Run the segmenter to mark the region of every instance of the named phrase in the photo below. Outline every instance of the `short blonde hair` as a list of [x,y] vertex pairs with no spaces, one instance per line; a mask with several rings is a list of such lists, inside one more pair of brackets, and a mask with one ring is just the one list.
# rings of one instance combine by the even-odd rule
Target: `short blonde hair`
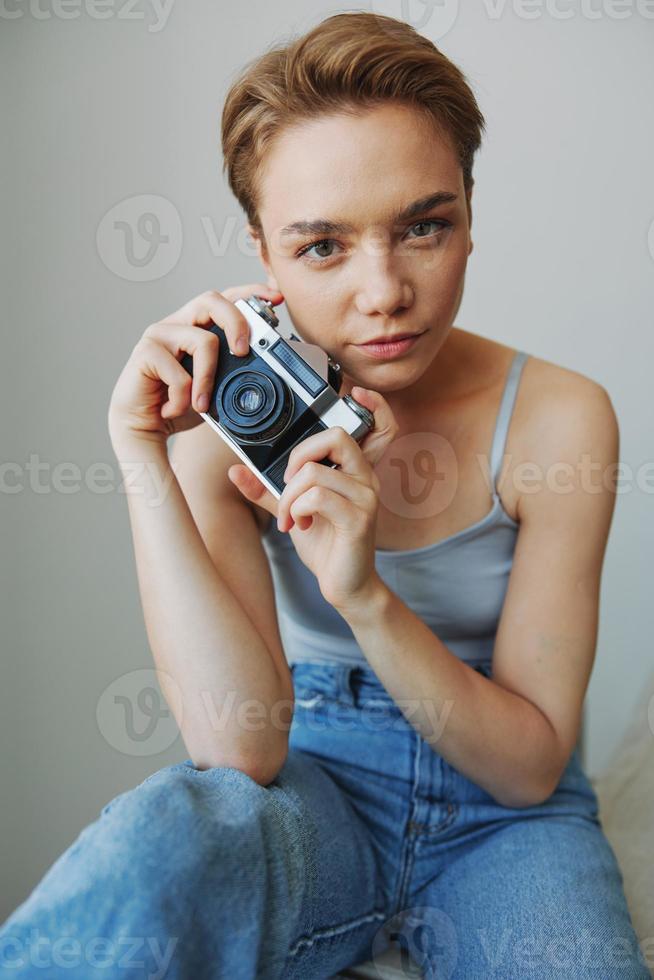
[[229,90],[223,108],[221,133],[224,165],[230,188],[243,208],[253,230],[263,238],[258,211],[260,189],[258,179],[265,154],[274,139],[285,127],[314,119],[321,113],[357,113],[390,100],[410,106],[425,115],[441,134],[448,134],[460,162],[467,196],[473,187],[472,160],[480,145],[486,123],[463,73],[429,40],[403,21],[369,12],[351,12],[328,17],[309,32],[285,45],[274,47],[248,64]]

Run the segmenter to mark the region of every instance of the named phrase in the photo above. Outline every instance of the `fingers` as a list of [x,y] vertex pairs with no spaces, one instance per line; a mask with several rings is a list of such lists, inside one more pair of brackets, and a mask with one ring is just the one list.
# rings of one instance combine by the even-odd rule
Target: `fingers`
[[210,290],[191,300],[177,311],[159,322],[163,324],[181,323],[190,325],[205,326],[212,322],[221,327],[225,333],[231,351],[238,355],[247,354],[249,347],[249,325],[245,317],[235,305],[234,300],[241,298],[245,298],[254,293],[268,299],[281,297],[280,293],[263,284],[256,284],[234,287],[222,293],[216,290]]
[[382,457],[389,445],[397,435],[399,428],[392,410],[382,395],[374,391],[354,386],[351,395],[361,404],[372,412],[374,417],[374,427],[359,443],[340,426],[331,427],[302,441],[291,451],[284,477],[286,483],[307,459],[318,460],[327,456],[339,465],[343,471],[379,488],[379,482],[372,468]]
[[252,294],[262,297],[277,306],[283,299],[283,295],[280,291],[260,283],[226,288],[228,289],[221,290],[222,295],[232,302],[234,302],[238,299],[246,299]]
[[[352,392],[355,399],[374,413],[375,427],[360,444],[340,426],[333,426],[302,441],[290,452],[283,478],[286,485],[278,502],[246,467],[233,467],[229,475],[236,482],[236,470],[243,470],[242,483],[239,487],[247,498],[263,505],[271,513],[276,515],[280,531],[290,530],[295,520],[301,527],[312,510],[306,511],[306,499],[313,500],[312,491],[322,490],[326,499],[325,507],[333,510],[338,505],[341,509],[338,513],[352,521],[352,508],[366,520],[376,513],[380,488],[380,482],[371,465],[380,458],[398,431],[396,420],[385,399],[377,392],[355,387]],[[329,494],[335,494],[347,503],[346,511],[342,510],[342,505],[330,498]],[[319,461],[327,457],[340,468],[327,466]],[[297,504],[303,500],[300,510]],[[369,440],[366,452],[365,441]]]
[[359,403],[373,412],[375,425],[373,429],[360,441],[359,446],[366,459],[374,466],[379,462],[390,444],[398,434],[399,427],[391,408],[381,394],[375,391],[354,386],[351,391],[352,397]]
[[370,514],[353,506],[350,500],[339,493],[323,486],[315,485],[300,496],[293,504],[293,517],[298,523],[308,517],[312,517],[318,514],[326,519],[335,527],[348,531],[357,529],[364,533],[370,521]]
[[305,463],[285,487],[278,504],[278,526],[281,531],[291,530],[295,517],[301,514],[295,510],[295,503],[312,487],[319,486],[339,494],[357,508],[372,515],[377,509],[377,496],[374,490],[341,470],[337,470],[316,461],[311,460]]
[[[307,474],[313,477],[313,483],[332,487],[340,494],[348,494],[348,499],[356,502],[356,507],[376,510],[380,481],[356,441],[341,426],[335,426],[313,435],[296,445],[291,452],[283,478],[286,485],[279,502],[281,517],[277,524],[281,531],[290,530],[296,517],[295,511],[291,512],[291,508],[298,499],[295,491],[290,498],[287,489],[293,481],[296,474],[303,473],[302,486],[307,482]],[[340,465],[338,471],[317,461],[327,458]],[[359,484],[362,492],[357,494],[352,484]],[[347,481],[341,482],[340,477],[349,477]]]
[[250,328],[246,318],[234,304],[237,299],[244,299],[253,294],[258,295],[273,302],[281,302],[283,296],[279,291],[260,283],[251,283],[227,289],[222,293],[216,290],[210,290],[191,300],[176,312],[147,328],[145,335],[151,336],[163,345],[177,358],[182,350],[193,355],[192,405],[197,412],[207,411],[213,388],[218,360],[219,342],[214,333],[200,329],[214,323],[224,331],[231,352],[241,356],[248,353]]
[[327,457],[339,465],[343,472],[367,482],[369,478],[370,468],[363,456],[355,440],[340,426],[333,426],[328,429],[308,437],[295,446],[289,455],[286,469],[283,475],[284,482],[288,483],[296,472],[309,460],[319,460]]
[[191,398],[191,377],[173,355],[160,344],[150,338],[143,337],[136,346],[135,350],[140,370],[148,377],[162,382],[168,387],[168,399],[161,407],[161,418],[175,418],[185,413],[189,406]]
[[[182,324],[169,324],[157,323],[149,326],[144,333],[144,337],[155,341],[177,359],[183,351],[193,356],[192,403],[196,411],[206,411],[213,388],[218,359],[219,343],[217,335],[194,326],[189,326]],[[191,382],[191,377],[179,363],[180,368]],[[201,400],[204,395],[207,401]]]

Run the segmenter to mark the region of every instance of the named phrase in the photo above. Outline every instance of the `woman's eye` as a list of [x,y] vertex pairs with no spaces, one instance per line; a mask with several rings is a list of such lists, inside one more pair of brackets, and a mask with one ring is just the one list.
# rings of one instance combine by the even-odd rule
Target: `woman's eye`
[[314,249],[318,250],[331,249],[337,244],[332,240],[322,240],[310,244],[301,249],[298,253],[298,257],[307,257],[309,262],[313,262],[318,264],[327,259],[333,257],[333,253],[328,251],[326,255],[324,251],[318,251],[315,256],[308,255]]
[[423,231],[414,236],[419,238],[428,237],[430,233],[430,226],[436,226],[436,230],[440,231],[447,227],[449,227],[450,223],[441,219],[429,219],[431,220],[422,221],[417,223],[412,226],[412,230],[419,229],[423,229]]
[[[297,254],[298,258],[304,258],[309,264],[325,264],[338,253],[333,250],[337,247],[337,241],[326,239],[311,243],[303,247]],[[441,219],[430,219],[413,224],[410,230],[419,230],[413,238],[426,238],[435,237],[441,232],[451,226],[451,222]]]

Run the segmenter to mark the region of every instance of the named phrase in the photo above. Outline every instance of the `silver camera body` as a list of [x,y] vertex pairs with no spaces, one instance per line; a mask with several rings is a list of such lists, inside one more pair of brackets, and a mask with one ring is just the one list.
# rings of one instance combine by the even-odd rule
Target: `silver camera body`
[[[340,398],[341,368],[317,345],[305,343],[292,335],[288,340],[277,331],[279,321],[269,303],[255,295],[235,303],[249,324],[249,353],[243,356],[230,353],[225,332],[215,324],[208,328],[217,336],[220,344],[216,374],[207,412],[200,413],[202,417],[232,449],[276,498],[280,498],[285,486],[283,476],[291,450],[309,436],[338,425],[360,442],[374,426],[374,415],[349,395]],[[192,356],[187,354],[180,362],[192,374]],[[319,462],[336,468],[338,464],[326,457]]]

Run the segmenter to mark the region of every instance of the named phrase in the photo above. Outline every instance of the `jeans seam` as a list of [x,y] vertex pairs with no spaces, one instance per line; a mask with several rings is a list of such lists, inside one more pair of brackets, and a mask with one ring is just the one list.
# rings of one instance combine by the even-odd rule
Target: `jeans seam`
[[412,835],[411,830],[412,824],[411,815],[414,809],[419,781],[421,749],[421,739],[417,736],[414,740],[416,747],[414,761],[414,777],[409,804],[409,818],[406,824],[404,840],[404,845],[401,864],[397,892],[392,907],[392,914],[396,914],[400,909],[407,890],[414,861],[414,852],[418,837]]
[[400,879],[397,895],[392,907],[391,916],[396,915],[402,908],[409,889],[410,880],[413,869],[415,857],[415,850],[417,843],[417,837],[408,834],[405,840],[405,851],[403,857]]
[[294,941],[289,951],[289,957],[293,957],[297,955],[301,947],[311,947],[318,940],[331,938],[340,935],[361,925],[376,919],[385,920],[387,914],[385,909],[379,908],[373,908],[370,912],[356,918],[332,927],[327,927],[304,934]]

